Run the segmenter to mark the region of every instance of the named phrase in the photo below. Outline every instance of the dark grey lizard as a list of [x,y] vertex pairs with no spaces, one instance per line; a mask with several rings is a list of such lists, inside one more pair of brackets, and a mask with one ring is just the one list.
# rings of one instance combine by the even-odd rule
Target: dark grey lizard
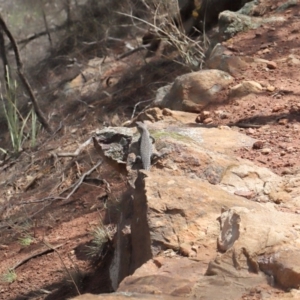
[[137,127],[140,133],[140,155],[142,162],[144,171],[145,170],[150,170],[152,153],[153,153],[152,142],[153,142],[153,138],[151,137],[146,125],[142,122],[136,122]]

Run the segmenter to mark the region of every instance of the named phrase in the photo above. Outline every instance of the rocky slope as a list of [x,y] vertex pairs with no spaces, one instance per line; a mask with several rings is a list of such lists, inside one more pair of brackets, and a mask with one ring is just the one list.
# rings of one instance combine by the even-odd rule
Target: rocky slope
[[[228,38],[212,48],[207,58],[205,70],[181,75],[185,70],[153,57],[144,65],[144,53],[137,53],[120,61],[93,58],[76,78],[63,85],[59,95],[64,101],[54,104],[57,112],[52,114],[52,119],[62,111],[68,112],[63,130],[50,137],[37,150],[25,151],[17,159],[1,164],[1,225],[0,255],[5,258],[0,265],[0,273],[7,274],[7,269],[14,269],[18,278],[12,283],[2,284],[0,291],[6,299],[32,298],[41,299],[66,299],[81,293],[78,299],[298,299],[300,279],[299,196],[299,92],[300,36],[299,1],[251,1],[238,13],[223,12],[220,16],[220,32]],[[135,127],[136,120],[146,123],[155,141],[155,150],[162,154],[148,172],[140,170],[138,144],[139,134]],[[110,234],[93,262],[87,255],[87,248],[92,245],[91,229],[102,224]],[[138,102],[156,96],[153,107],[135,114]],[[70,111],[74,99],[91,99],[78,111]],[[121,125],[121,111],[125,116],[129,107],[134,116]],[[33,240],[28,247],[19,243],[28,235]],[[110,126],[98,128],[99,118]],[[104,115],[108,108],[113,111],[108,119]],[[119,112],[119,119],[115,120],[114,112]],[[161,89],[153,88],[154,81]],[[163,72],[170,77],[160,77]]]

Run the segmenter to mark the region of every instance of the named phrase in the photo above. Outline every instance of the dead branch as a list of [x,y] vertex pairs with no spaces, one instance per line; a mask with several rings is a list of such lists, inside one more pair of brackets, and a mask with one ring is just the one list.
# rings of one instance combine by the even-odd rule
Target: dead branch
[[117,60],[117,61],[129,56],[139,51],[146,50],[148,50],[151,46],[151,44],[147,44],[147,45],[140,46],[129,51],[122,54],[118,56],[116,60]]
[[[37,33],[33,34],[26,38],[18,41],[17,42],[18,45],[27,44],[32,41],[43,36],[48,34],[47,30]],[[58,31],[63,30],[69,25],[66,23],[62,23],[64,24],[60,25],[49,28],[49,33],[57,32]],[[7,50],[9,50],[13,49],[13,45],[11,43],[7,46]]]
[[65,10],[67,15],[67,27],[68,31],[70,31],[70,27],[72,23],[71,14],[71,5],[70,0],[65,0],[64,5]]
[[54,251],[56,251],[57,248],[59,248],[65,244],[61,244],[54,247],[48,247],[48,248],[43,250],[40,252],[33,254],[19,262],[10,269],[13,270],[14,270],[21,266],[30,260],[37,257],[50,253]]
[[0,29],[0,54],[3,64],[4,74],[6,89],[8,92],[9,88],[9,76],[8,72],[9,68],[8,62],[5,49],[5,43],[4,38],[3,31],[4,30]]
[[149,102],[154,100],[154,98],[146,100],[144,100],[139,102],[135,104],[133,112],[130,119],[132,120],[135,114],[137,106],[141,104],[142,103]]
[[16,43],[13,36],[9,30],[6,24],[1,15],[0,16],[0,26],[10,41],[14,52],[19,76],[25,88],[26,89],[32,103],[36,114],[39,121],[42,125],[47,131],[47,132],[52,133],[52,130],[50,126],[44,116],[40,108],[29,83],[27,79],[23,73],[23,65],[20,56],[17,44]]
[[52,50],[53,46],[51,35],[49,29],[48,23],[46,17],[46,15],[44,9],[43,3],[41,1],[42,9],[42,13],[45,27],[48,37],[48,38],[50,45],[50,46]]
[[[21,202],[20,204],[24,205],[27,204],[39,203],[47,201],[64,200],[68,200],[77,190],[83,182],[86,177],[88,176],[97,168],[102,164],[103,160],[101,159],[98,163],[89,170],[82,175],[78,181],[60,193],[58,197],[53,196],[49,196],[44,198],[32,201],[26,202]],[[61,195],[72,188],[71,192],[65,197],[60,197],[60,195]]]
[[89,139],[79,146],[76,151],[72,153],[68,152],[62,153],[57,153],[56,155],[59,157],[76,157],[80,154],[82,150],[90,144],[92,140],[92,138],[89,138]]

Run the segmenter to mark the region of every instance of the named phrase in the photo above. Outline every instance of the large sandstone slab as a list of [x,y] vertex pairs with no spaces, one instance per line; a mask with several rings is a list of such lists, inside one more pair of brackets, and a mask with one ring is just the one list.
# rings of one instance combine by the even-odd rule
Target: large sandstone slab
[[[98,133],[97,137],[105,146],[107,156],[119,163],[126,164],[129,176],[132,180],[133,194],[121,203],[122,215],[115,244],[115,254],[112,261],[110,274],[113,287],[120,292],[165,295],[197,299],[237,299],[262,285],[272,284],[284,288],[295,288],[300,284],[299,273],[300,266],[297,260],[300,244],[299,215],[280,211],[281,203],[287,207],[291,203],[297,203],[299,187],[297,178],[282,178],[267,169],[256,166],[252,162],[235,157],[233,150],[239,147],[251,147],[254,140],[233,130],[224,128],[205,128],[193,123],[195,114],[177,111],[151,109],[139,116],[157,121],[154,123],[146,122],[151,134],[155,139],[155,149],[164,154],[147,173],[134,168],[133,160],[130,152],[126,161],[126,148],[129,152],[134,149],[131,143],[136,143],[138,139],[137,129],[107,128]],[[109,154],[114,149],[116,137],[122,140],[122,159]],[[221,296],[218,292],[221,285],[223,290]],[[129,272],[133,275],[125,277]]]

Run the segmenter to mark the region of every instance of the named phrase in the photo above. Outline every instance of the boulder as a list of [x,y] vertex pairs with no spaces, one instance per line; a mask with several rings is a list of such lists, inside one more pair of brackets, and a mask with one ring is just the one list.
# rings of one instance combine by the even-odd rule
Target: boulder
[[286,20],[282,17],[278,16],[266,18],[256,17],[251,17],[237,12],[227,11],[223,11],[219,16],[219,20],[218,24],[220,33],[224,35],[227,38],[231,38],[239,32],[246,31],[251,29],[255,29],[266,23],[279,22],[283,22]]
[[211,69],[213,70],[203,70],[196,72],[187,74],[177,77],[170,90],[165,96],[161,102],[161,106],[167,108],[174,110],[180,110],[192,112],[199,112],[206,106],[211,103],[221,102],[227,100],[223,93],[221,93],[223,89],[233,82],[233,77],[227,73],[219,70]]

